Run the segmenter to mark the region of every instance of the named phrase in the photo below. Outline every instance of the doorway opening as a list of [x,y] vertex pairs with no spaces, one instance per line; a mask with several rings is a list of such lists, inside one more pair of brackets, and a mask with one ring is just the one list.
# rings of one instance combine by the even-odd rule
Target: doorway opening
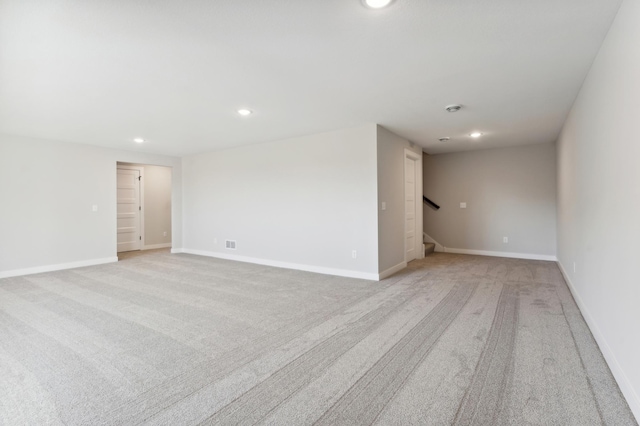
[[172,171],[171,167],[117,162],[117,250],[117,254],[139,251],[171,248],[172,243],[171,212],[171,201]]

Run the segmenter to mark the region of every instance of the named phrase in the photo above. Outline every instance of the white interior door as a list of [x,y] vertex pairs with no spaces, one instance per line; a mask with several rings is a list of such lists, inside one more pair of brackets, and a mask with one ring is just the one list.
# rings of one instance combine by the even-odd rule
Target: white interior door
[[117,172],[117,252],[137,250],[141,250],[141,229],[140,218],[141,214],[140,191],[140,170],[118,169]]
[[416,241],[416,184],[416,161],[408,156],[405,156],[405,233],[406,261],[408,262],[417,258]]

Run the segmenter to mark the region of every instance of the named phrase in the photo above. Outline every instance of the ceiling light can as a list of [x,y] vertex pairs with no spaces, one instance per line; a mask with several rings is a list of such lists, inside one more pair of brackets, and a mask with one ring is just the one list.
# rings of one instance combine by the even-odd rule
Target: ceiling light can
[[141,138],[137,137],[139,138],[135,138],[132,140],[136,143],[143,143],[146,141],[142,138]]
[[478,138],[482,136],[484,134],[480,132],[471,132],[469,136],[473,138]]
[[373,9],[381,9],[386,7],[391,4],[394,0],[362,0],[363,5],[368,8]]
[[451,112],[451,113],[459,111],[462,107],[462,106],[457,104],[453,104],[445,107],[445,109],[447,112]]
[[247,116],[252,114],[254,112],[250,110],[245,108],[242,108],[237,110],[238,114],[242,115],[243,116]]
[[438,139],[440,142],[446,142],[450,140],[450,137],[442,137]]

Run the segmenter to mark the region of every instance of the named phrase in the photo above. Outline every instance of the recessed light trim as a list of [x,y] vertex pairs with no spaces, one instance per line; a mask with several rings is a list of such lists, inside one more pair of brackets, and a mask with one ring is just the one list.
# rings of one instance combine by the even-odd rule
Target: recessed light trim
[[457,104],[453,104],[445,107],[445,110],[448,112],[453,113],[459,111],[462,107],[462,106]]
[[483,134],[482,132],[471,132],[469,136],[473,138],[478,138],[484,135]]
[[442,142],[446,142],[450,140],[450,137],[442,137],[438,139],[440,140],[438,141]]
[[145,139],[141,138],[135,138],[132,140],[136,143],[140,144],[145,142]]
[[248,116],[252,114],[253,112],[254,111],[244,108],[242,108],[237,110],[238,114],[242,116]]
[[367,8],[374,9],[381,9],[386,7],[390,5],[393,1],[394,0],[362,0],[362,2]]

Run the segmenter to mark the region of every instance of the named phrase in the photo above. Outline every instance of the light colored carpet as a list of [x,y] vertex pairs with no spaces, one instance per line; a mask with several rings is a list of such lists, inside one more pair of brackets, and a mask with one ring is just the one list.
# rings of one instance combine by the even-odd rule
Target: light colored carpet
[[636,425],[555,263],[435,253],[379,283],[158,251],[142,256],[123,256],[119,263],[0,280],[0,420],[1,424],[135,425],[246,424],[297,425],[383,424],[394,425]]

